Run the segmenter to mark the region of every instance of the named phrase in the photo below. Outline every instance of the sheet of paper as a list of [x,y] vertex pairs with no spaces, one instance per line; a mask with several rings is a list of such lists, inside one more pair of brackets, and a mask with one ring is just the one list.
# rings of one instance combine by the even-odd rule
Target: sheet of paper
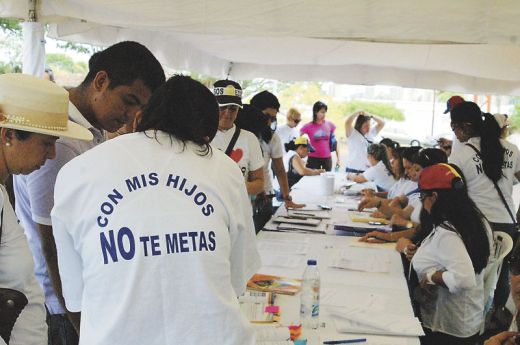
[[320,292],[320,304],[327,306],[359,308],[369,309],[374,311],[383,310],[387,298],[384,294],[384,292],[378,293],[372,291],[361,289],[351,289],[347,292],[345,288],[323,288]]
[[288,268],[295,268],[303,265],[303,256],[294,256],[278,254],[271,252],[262,251],[260,254],[263,266],[268,266]]
[[296,243],[292,243],[283,241],[265,241],[261,240],[257,242],[259,251],[263,252],[267,252],[282,253],[290,255],[290,254],[305,255],[309,252],[310,246],[309,244]]
[[358,271],[371,272],[386,273],[390,272],[390,260],[388,252],[375,249],[362,249],[354,247],[338,252],[336,256],[332,258],[330,266],[338,268]]
[[362,333],[388,335],[415,336],[420,336],[424,335],[419,319],[409,316],[404,316],[400,314],[396,314],[389,312],[377,312],[367,311],[361,308],[330,308],[329,311],[333,318],[338,332],[353,333]]
[[281,327],[275,324],[255,324],[254,327],[256,332],[257,338],[257,345],[261,344],[270,345],[277,345],[294,344],[290,339],[290,330],[286,327]]

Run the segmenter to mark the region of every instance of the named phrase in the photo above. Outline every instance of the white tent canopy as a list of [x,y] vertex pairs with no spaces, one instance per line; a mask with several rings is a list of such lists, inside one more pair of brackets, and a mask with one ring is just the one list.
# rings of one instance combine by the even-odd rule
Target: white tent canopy
[[[441,89],[469,93],[486,93],[520,95],[520,7],[519,1],[457,0],[424,1],[420,0],[331,0],[327,1],[277,0],[254,1],[250,0],[152,0],[146,1],[124,0],[40,0],[38,11],[40,21],[51,23],[51,36],[62,39],[107,46],[121,40],[136,40],[150,48],[164,65],[181,70],[190,70],[219,77],[228,75],[236,79],[249,79],[259,77],[287,80],[310,80],[369,85],[378,84]],[[0,4],[0,17],[27,18],[28,4],[23,0],[2,0]]]

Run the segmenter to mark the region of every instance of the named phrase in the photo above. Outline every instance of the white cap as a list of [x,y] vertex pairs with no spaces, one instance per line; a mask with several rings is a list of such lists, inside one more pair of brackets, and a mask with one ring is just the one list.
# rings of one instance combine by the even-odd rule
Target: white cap
[[509,119],[507,114],[500,114],[496,113],[498,114],[494,114],[494,116],[498,124],[501,129],[509,125],[510,125]]

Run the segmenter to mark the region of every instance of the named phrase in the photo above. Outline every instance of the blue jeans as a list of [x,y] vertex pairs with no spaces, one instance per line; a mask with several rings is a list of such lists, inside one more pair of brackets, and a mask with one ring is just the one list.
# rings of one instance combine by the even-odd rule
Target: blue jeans
[[69,320],[66,314],[56,314],[52,315],[47,312],[48,334],[48,345],[78,345],[79,341],[78,335],[72,324]]

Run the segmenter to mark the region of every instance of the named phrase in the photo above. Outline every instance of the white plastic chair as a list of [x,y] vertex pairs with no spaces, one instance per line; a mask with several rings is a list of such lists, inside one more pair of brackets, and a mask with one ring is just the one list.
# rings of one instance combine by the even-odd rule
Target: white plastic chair
[[[488,264],[484,270],[484,303],[485,301],[484,318],[491,307],[495,290],[499,278],[504,258],[513,249],[513,241],[510,235],[504,232],[498,231],[493,231],[494,239],[494,243]],[[484,322],[481,327],[481,334],[484,330]]]

